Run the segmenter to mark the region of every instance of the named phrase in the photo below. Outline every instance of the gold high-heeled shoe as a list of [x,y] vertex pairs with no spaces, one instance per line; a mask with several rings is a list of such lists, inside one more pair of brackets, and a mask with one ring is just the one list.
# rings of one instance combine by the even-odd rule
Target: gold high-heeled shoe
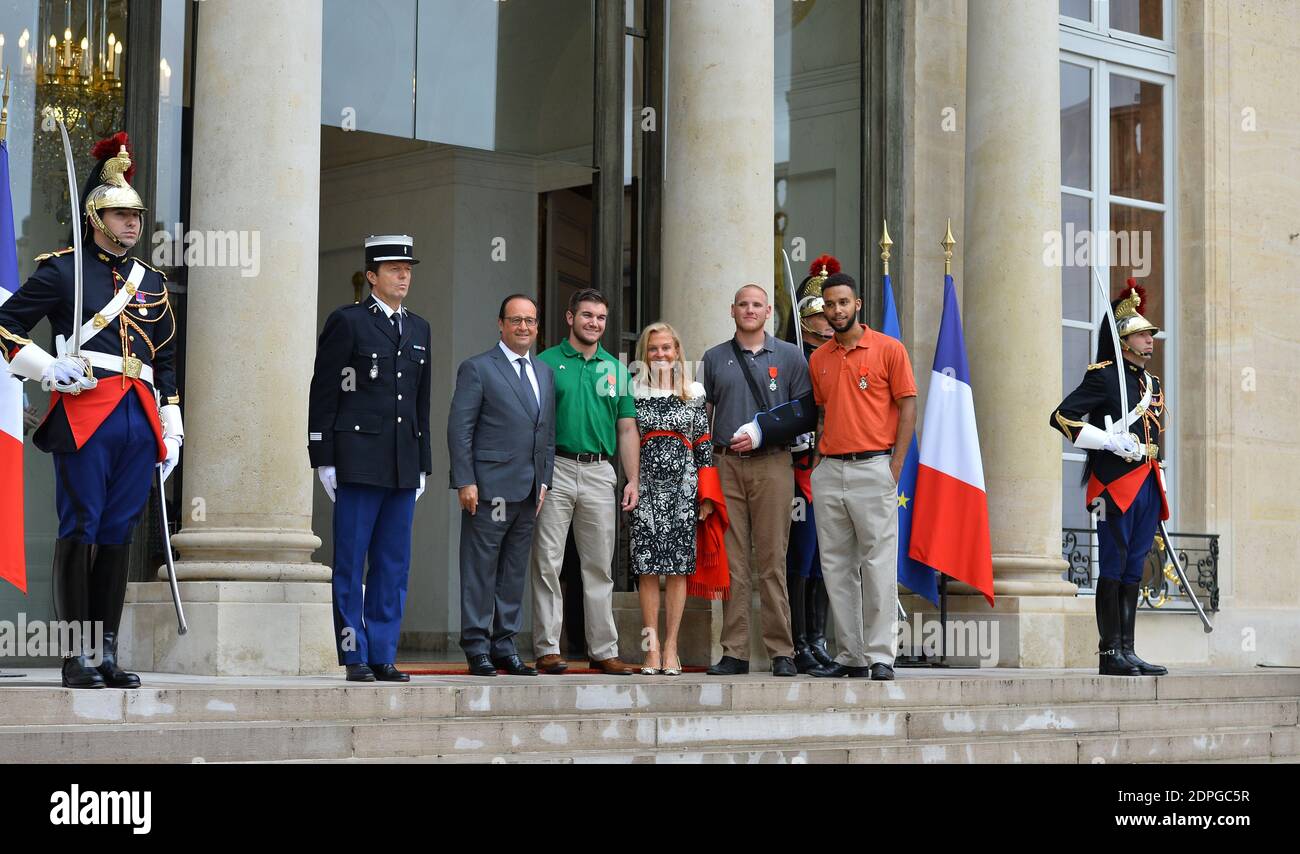
[[664,671],[660,668],[651,667],[643,665],[640,669],[641,675],[651,676],[660,674]]
[[682,672],[682,667],[680,659],[678,655],[677,663],[677,667],[673,668],[665,667],[662,670],[662,674],[666,676],[680,676]]

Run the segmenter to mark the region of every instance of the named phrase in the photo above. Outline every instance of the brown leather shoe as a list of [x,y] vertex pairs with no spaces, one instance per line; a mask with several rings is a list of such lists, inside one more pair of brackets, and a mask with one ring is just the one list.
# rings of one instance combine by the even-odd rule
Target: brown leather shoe
[[600,661],[591,660],[590,663],[591,668],[607,675],[640,675],[640,667],[628,664],[623,662],[617,657],[613,657]]
[[563,673],[567,669],[568,663],[557,654],[549,654],[540,657],[536,660],[535,665],[536,669],[543,673],[554,675]]

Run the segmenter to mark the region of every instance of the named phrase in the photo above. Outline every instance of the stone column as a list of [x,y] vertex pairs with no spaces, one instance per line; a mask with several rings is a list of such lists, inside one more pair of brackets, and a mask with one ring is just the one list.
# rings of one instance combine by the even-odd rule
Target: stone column
[[[198,17],[191,224],[210,250],[223,234],[229,251],[190,265],[186,356],[184,494],[179,509],[182,532],[173,538],[191,633],[178,639],[165,583],[135,585],[129,629],[130,660],[136,668],[218,675],[314,673],[334,666],[329,568],[310,561],[321,540],[311,530],[313,475],[307,459],[307,393],[315,347],[318,262],[322,8],[318,0],[263,0],[259,2],[204,4]],[[248,265],[235,261],[231,236],[236,234]]]
[[[1069,650],[1095,635],[1087,608],[1079,611],[1074,586],[1061,578],[1067,566],[1061,555],[1062,485],[1061,438],[1048,425],[1048,416],[1061,398],[1062,334],[1060,268],[1043,263],[1044,236],[1061,228],[1060,190],[1058,13],[1055,4],[1029,0],[986,0],[968,6],[965,196],[964,274],[964,327],[969,351],[989,507],[996,597],[1001,623],[1002,664],[1058,666],[1079,663]],[[1014,21],[1019,35],[1015,50],[1007,50],[1007,21]],[[982,609],[968,601],[959,605],[977,613]]]
[[729,338],[735,330],[728,310],[734,290],[750,282],[773,289],[774,180],[774,13],[772,0],[674,0],[669,16],[668,88],[663,126],[667,132],[663,201],[662,264],[662,318],[672,324],[682,336],[687,361],[699,360],[707,348]]
[[[774,10],[772,0],[673,0],[669,14],[668,92],[662,126],[667,134],[663,195],[662,271],[662,309],[659,317],[673,325],[682,337],[687,363],[698,363],[706,349],[731,337],[735,329],[728,310],[735,290],[745,283],[758,283],[772,293],[774,266]],[[682,661],[692,664],[712,663],[719,654],[714,642],[721,630],[721,607],[716,602],[712,608],[689,606],[683,617]],[[620,624],[640,625],[635,596],[624,596],[617,605]],[[751,663],[761,670],[767,658],[760,639],[751,653]],[[757,635],[758,614],[751,619]],[[629,651],[634,661],[640,653]]]

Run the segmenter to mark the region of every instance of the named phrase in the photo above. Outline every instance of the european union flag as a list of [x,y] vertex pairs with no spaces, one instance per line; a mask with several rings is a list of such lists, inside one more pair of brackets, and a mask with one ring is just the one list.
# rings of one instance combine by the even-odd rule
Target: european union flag
[[[913,517],[911,504],[915,491],[919,459],[918,443],[914,431],[898,484],[898,542],[897,581],[913,593],[939,607],[939,596],[936,573],[934,569],[909,557],[909,551]],[[883,284],[884,316],[882,334],[901,340],[900,327],[889,274],[885,274]]]

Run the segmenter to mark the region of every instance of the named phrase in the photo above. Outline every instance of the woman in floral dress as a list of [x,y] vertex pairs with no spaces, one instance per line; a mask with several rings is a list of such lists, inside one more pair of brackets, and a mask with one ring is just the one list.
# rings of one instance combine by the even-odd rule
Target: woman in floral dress
[[[638,427],[641,437],[639,501],[631,516],[631,572],[639,578],[638,587],[645,634],[650,642],[642,673],[676,675],[682,672],[677,641],[687,595],[688,578],[696,572],[696,523],[714,511],[713,501],[697,499],[700,470],[714,466],[703,387],[697,382],[687,384],[681,340],[670,325],[662,322],[649,325],[640,336],[636,357],[641,369],[634,383]],[[665,576],[666,612],[662,649],[659,642],[658,623],[660,596],[658,577]]]

